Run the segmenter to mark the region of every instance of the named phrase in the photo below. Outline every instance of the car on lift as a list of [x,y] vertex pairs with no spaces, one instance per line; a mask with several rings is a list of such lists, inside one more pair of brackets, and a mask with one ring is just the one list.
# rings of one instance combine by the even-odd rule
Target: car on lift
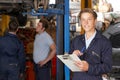
[[24,26],[26,24],[27,20],[27,16],[22,14],[23,12],[27,12],[27,10],[31,9],[33,6],[33,0],[0,0],[0,15],[5,14],[5,15],[9,15],[17,18],[18,22],[19,22],[20,26]]
[[43,6],[44,9],[46,9],[48,4],[49,4],[49,0],[0,0],[0,15],[4,14],[7,15],[13,16],[17,18],[18,21],[20,26],[24,26],[26,24],[27,20],[27,15],[23,15],[23,13],[28,13],[26,12],[31,11],[31,9],[37,10],[39,7],[39,6]]
[[120,22],[116,22],[118,23],[114,23],[109,26],[108,29],[106,29],[103,33],[103,35],[107,37],[111,42],[112,46],[112,52],[113,66],[112,72],[110,73],[110,77],[114,78],[114,80],[120,80]]

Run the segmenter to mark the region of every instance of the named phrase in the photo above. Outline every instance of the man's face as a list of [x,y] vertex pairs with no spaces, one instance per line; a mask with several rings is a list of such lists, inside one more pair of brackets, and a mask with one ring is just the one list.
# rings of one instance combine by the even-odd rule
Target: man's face
[[39,33],[43,32],[44,30],[43,26],[42,28],[42,23],[40,22],[39,21],[36,28],[36,32]]
[[82,13],[81,16],[80,20],[81,18],[80,22],[81,20],[81,24],[83,28],[85,31],[86,32],[87,32],[91,31],[95,29],[96,19],[94,19],[93,15],[90,13],[89,13],[85,12],[87,13]]

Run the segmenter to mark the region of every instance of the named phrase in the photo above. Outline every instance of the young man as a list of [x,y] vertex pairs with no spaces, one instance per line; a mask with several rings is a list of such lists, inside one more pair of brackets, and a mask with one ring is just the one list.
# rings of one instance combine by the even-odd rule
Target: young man
[[70,53],[76,54],[76,55],[80,57],[81,60],[82,58],[82,61],[75,61],[75,63],[79,68],[82,71],[78,72],[74,72],[73,75],[72,80],[102,80],[102,75],[105,74],[106,74],[111,71],[112,67],[112,47],[110,42],[107,38],[100,34],[100,32],[98,32],[95,28],[95,27],[97,20],[97,16],[96,11],[95,13],[92,9],[86,8],[83,10],[82,9],[79,15],[80,21],[81,21],[81,25],[85,32],[85,34],[78,36],[74,39],[73,40],[71,46]]
[[0,80],[19,80],[20,78],[20,76],[22,76],[25,70],[25,60],[24,47],[22,43],[18,38],[16,35],[16,33],[18,29],[18,25],[16,21],[15,20],[11,20],[9,23],[9,32],[5,34],[5,36],[0,37]]
[[51,74],[50,76],[51,72],[50,74],[51,66],[51,59],[55,56],[56,52],[56,47],[54,42],[50,35],[45,31],[47,29],[48,25],[48,21],[45,19],[40,19],[40,20],[37,25],[36,30],[37,33],[35,37],[34,46],[33,57],[35,64],[35,70],[36,76],[36,80],[51,80]]

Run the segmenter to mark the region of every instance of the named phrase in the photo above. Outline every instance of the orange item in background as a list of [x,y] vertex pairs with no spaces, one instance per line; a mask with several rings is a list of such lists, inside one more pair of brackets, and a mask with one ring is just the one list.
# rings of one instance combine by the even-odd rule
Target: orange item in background
[[26,60],[26,79],[24,80],[35,80],[35,77],[34,66],[33,62],[28,60],[27,62]]

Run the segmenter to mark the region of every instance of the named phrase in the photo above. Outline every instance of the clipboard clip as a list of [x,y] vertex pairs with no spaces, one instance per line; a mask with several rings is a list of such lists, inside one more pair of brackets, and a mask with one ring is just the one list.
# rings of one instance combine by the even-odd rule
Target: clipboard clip
[[69,58],[69,54],[67,53],[66,53],[61,57],[64,59],[68,59]]

